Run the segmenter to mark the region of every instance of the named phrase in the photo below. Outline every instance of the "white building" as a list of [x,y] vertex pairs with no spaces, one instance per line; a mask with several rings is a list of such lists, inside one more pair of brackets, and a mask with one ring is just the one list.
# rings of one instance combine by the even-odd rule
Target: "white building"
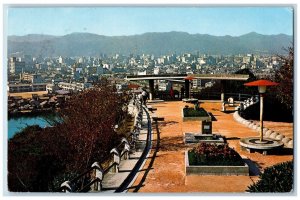
[[44,83],[40,83],[38,84],[9,84],[8,86],[8,90],[10,93],[27,92],[42,91],[46,91],[46,85],[48,84]]
[[90,83],[76,83],[78,82],[71,83],[63,82],[59,82],[58,84],[59,88],[64,89],[62,90],[75,91],[82,91],[84,90],[92,87],[92,84]]
[[153,74],[156,75],[160,74],[159,73],[159,68],[154,68],[153,70]]
[[137,75],[146,75],[146,70],[144,71],[138,71]]

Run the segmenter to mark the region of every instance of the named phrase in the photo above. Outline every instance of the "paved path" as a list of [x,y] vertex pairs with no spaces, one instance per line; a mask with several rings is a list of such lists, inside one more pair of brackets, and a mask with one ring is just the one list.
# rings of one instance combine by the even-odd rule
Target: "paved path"
[[[259,170],[262,170],[266,167],[282,162],[292,160],[292,155],[264,155],[257,153],[250,153],[241,151],[238,138],[250,136],[258,136],[257,132],[242,125],[235,121],[232,113],[228,114],[221,112],[221,103],[210,102],[201,104],[208,112],[212,112],[216,119],[213,123],[213,133],[217,133],[227,137],[229,145],[239,152],[241,156],[249,158],[251,160],[250,164],[257,167],[251,167],[251,176],[207,176],[193,175],[185,176],[184,161],[184,151],[191,148],[183,143],[183,132],[200,132],[200,122],[195,121],[189,122],[182,122],[181,109],[187,104],[178,102],[163,102],[152,105],[157,108],[156,115],[165,117],[165,121],[160,123],[160,146],[150,170],[149,164],[153,158],[149,158],[143,169],[149,171],[144,181],[143,176],[145,172],[141,172],[132,186],[142,185],[137,192],[165,193],[174,192],[244,192],[250,184],[258,178],[257,175]],[[155,152],[155,144],[154,142],[152,153]],[[128,190],[132,192],[135,190]]]
[[[140,161],[141,165],[141,169],[145,163],[145,160],[143,158],[143,151],[144,151],[146,147],[146,143],[148,132],[148,117],[145,111],[144,110],[142,121],[140,133],[136,142],[136,147],[135,152],[130,154],[128,159],[127,160],[121,159],[121,161],[119,167],[119,172],[117,173],[110,172],[103,177],[102,185],[103,191],[100,192],[110,193],[114,193],[120,187],[123,182],[127,184],[128,182],[128,187],[130,187],[136,178],[139,174],[139,167],[137,173],[135,173],[133,169],[140,166],[138,163],[140,159],[143,159],[143,160]],[[135,113],[134,108],[131,104],[129,107],[129,112],[131,113]],[[132,177],[133,177],[133,180],[130,179],[131,183],[126,179],[130,177],[131,172],[134,173]],[[147,158],[147,154],[145,154],[146,156]]]

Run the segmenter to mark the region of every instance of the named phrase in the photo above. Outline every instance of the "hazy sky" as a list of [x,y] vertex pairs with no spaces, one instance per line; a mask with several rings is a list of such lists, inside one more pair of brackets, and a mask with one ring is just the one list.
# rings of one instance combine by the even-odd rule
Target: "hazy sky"
[[69,34],[75,32],[84,32],[95,33],[100,35],[115,36],[141,34],[147,32],[158,32],[181,31],[191,33],[207,34],[221,36],[225,35],[238,36],[251,32],[255,32],[267,35],[285,33],[283,34],[293,35],[293,10],[289,7],[184,7],[179,7],[30,7],[9,7],[7,10],[7,35],[14,35],[39,34],[62,35]]

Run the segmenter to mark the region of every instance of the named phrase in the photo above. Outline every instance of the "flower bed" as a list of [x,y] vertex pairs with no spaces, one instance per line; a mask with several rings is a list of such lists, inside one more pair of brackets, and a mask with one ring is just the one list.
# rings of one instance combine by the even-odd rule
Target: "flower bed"
[[200,143],[198,146],[189,151],[188,150],[189,157],[189,161],[190,165],[227,165],[234,166],[243,165],[244,163],[242,159],[238,153],[227,145],[228,144],[222,145],[217,145],[205,143]]
[[206,143],[200,143],[198,146],[186,152],[186,175],[193,174],[202,174],[225,175],[249,175],[249,167],[245,164],[243,160],[237,152],[229,147],[227,144],[223,145],[218,145]]

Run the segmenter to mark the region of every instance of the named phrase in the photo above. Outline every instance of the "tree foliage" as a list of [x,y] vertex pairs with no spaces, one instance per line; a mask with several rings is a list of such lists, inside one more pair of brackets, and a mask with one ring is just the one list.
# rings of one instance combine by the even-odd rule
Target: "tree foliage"
[[114,86],[110,85],[105,82],[91,89],[75,95],[68,101],[66,107],[58,113],[60,119],[55,127],[51,127],[43,129],[37,126],[29,127],[8,141],[8,187],[10,191],[27,191],[36,192],[49,191],[48,186],[53,186],[52,182],[68,174],[77,174],[88,168],[94,161],[100,161],[108,154],[112,147],[119,143],[119,138],[114,130],[114,126],[122,120],[127,113],[127,104],[128,100],[126,95],[117,93]]
[[277,70],[275,74],[274,81],[278,82],[280,84],[274,88],[275,90],[276,96],[279,101],[285,105],[290,110],[294,109],[293,108],[293,86],[294,82],[293,81],[294,61],[294,48],[289,46],[287,50],[288,54],[287,56],[279,56],[284,62],[283,66],[278,70]]

